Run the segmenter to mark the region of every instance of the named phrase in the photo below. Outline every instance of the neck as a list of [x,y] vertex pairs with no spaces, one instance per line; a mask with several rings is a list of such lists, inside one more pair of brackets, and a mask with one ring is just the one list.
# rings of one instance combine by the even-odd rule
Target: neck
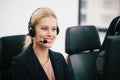
[[49,59],[49,52],[48,48],[43,48],[38,46],[34,44],[33,47],[35,54],[36,55],[38,59],[41,64],[41,65],[45,65],[46,63]]
[[49,50],[48,48],[44,48],[36,44],[34,44],[33,47],[34,50],[36,55],[40,57],[41,56],[45,56],[43,57],[48,56]]

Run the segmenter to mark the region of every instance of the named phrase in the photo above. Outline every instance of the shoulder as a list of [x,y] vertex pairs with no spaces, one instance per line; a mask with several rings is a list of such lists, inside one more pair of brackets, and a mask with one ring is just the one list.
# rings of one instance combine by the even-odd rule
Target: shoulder
[[23,63],[27,60],[25,60],[27,55],[26,54],[25,52],[21,52],[20,54],[14,57],[13,57],[11,62],[14,64],[15,62],[15,64],[18,63]]
[[21,53],[16,56],[12,58],[12,64],[13,62],[22,63],[26,63],[27,59],[30,57],[32,57],[33,51],[33,50],[29,48],[30,49],[26,49],[26,50],[21,52]]

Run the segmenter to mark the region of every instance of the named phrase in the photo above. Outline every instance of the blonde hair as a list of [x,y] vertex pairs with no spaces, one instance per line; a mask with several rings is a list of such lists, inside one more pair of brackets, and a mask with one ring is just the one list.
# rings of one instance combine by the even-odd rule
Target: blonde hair
[[[29,25],[30,27],[31,25],[34,26],[39,23],[40,19],[42,19],[42,18],[51,16],[57,19],[57,17],[55,13],[49,8],[45,7],[41,7],[43,8],[39,8],[34,11],[30,18]],[[26,35],[24,43],[23,50],[27,49],[28,46],[33,43],[33,38],[30,36]]]

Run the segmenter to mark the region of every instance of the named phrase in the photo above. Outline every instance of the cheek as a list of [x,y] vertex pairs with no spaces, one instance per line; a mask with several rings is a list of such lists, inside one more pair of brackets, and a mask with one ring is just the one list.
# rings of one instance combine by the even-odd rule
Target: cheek
[[36,35],[35,33],[36,37],[41,37],[45,35],[45,33],[41,31],[40,31],[39,27],[37,30],[36,28]]
[[44,34],[42,33],[36,33],[35,37],[37,38],[35,39],[39,39],[44,37]]
[[54,38],[55,40],[57,36],[57,35],[55,33]]

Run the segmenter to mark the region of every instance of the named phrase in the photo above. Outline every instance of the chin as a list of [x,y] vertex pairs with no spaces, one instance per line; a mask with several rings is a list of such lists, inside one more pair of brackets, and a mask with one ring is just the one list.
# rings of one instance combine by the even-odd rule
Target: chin
[[51,45],[46,45],[47,48],[51,48],[53,46]]

